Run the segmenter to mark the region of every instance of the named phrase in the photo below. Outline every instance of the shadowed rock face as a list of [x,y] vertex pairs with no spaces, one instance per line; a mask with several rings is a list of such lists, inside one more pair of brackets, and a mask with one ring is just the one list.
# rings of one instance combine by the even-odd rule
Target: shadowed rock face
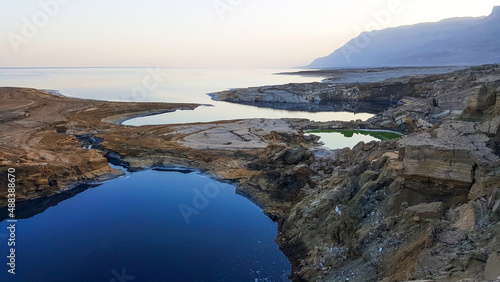
[[334,101],[319,102],[317,103],[300,103],[278,102],[236,102],[238,103],[259,107],[294,111],[321,112],[342,112],[365,113],[377,114],[383,111],[389,107],[395,105],[395,102],[387,101],[349,101]]
[[[437,68],[433,70],[438,74],[426,75],[414,75],[397,77],[398,71],[407,72],[410,70],[403,68],[388,69],[387,79],[378,82],[344,83],[327,80],[323,83],[293,83],[282,85],[267,86],[228,90],[209,94],[214,99],[229,102],[271,108],[293,110],[324,111],[336,111],[380,113],[391,107],[397,106],[406,99],[418,99],[425,102],[425,106],[432,106],[437,109],[440,102],[446,107],[453,104],[459,107],[467,101],[457,101],[450,92],[446,97],[440,97],[440,101],[425,98],[435,95],[439,87],[465,88],[459,83],[465,83],[467,79],[471,80],[474,78],[461,77],[461,81],[453,83],[446,79],[453,79],[455,72],[449,73],[454,69],[446,68]],[[478,90],[476,96],[480,95],[481,101],[474,99],[470,103],[477,101],[484,107],[488,107],[493,101],[491,96],[483,96],[490,91],[480,90],[484,85],[477,85]],[[337,75],[348,76],[352,75],[363,77],[363,70],[357,69],[353,70],[339,70],[330,75]],[[368,69],[370,71],[383,73],[386,69]],[[415,67],[415,71],[420,70]]]
[[[391,105],[396,104],[398,100],[407,95],[411,95],[414,89],[414,83],[403,80],[402,81],[381,83],[337,85],[322,83],[305,83],[301,84],[293,83],[284,85],[255,87],[243,89],[229,90],[210,94],[212,98],[223,101],[276,108],[292,109],[302,109],[306,104],[310,108],[317,111],[360,111],[365,110],[369,112],[380,111]],[[382,109],[381,105],[386,105]]]
[[[497,186],[500,181],[500,159],[496,151],[500,99],[498,89],[500,78],[497,68],[490,66],[447,75],[415,80],[414,95],[402,97],[400,106],[391,108],[369,120],[355,126],[369,128],[375,125],[405,131],[408,135],[400,140],[383,142],[376,144],[359,144],[351,150],[343,150],[324,159],[323,153],[315,155],[315,160],[311,166],[314,174],[325,175],[326,179],[308,192],[304,192],[298,203],[292,206],[287,218],[283,220],[280,236],[289,249],[299,246],[304,255],[294,266],[296,279],[310,281],[371,281],[375,280],[394,281],[429,279],[441,281],[456,281],[467,278],[483,281],[487,257],[500,246],[485,238],[493,238],[500,230],[495,203]],[[305,128],[316,128],[312,123],[306,123]],[[470,263],[465,266],[458,263],[464,259]],[[466,253],[462,253],[464,244],[469,246]],[[301,257],[295,252],[291,251],[291,257]],[[330,123],[340,129],[345,125]],[[326,128],[324,124],[315,124],[319,128]]]

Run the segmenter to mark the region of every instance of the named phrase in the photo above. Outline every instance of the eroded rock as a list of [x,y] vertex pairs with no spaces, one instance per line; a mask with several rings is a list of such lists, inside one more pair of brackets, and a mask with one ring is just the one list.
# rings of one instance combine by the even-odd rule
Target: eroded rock
[[493,280],[500,279],[500,253],[498,252],[493,252],[489,257],[487,262],[486,265],[484,273],[485,279],[489,280]]
[[441,202],[435,202],[433,203],[425,203],[412,206],[405,209],[404,212],[405,216],[412,217],[418,217],[423,219],[430,218],[440,218],[442,217],[445,210],[445,205]]

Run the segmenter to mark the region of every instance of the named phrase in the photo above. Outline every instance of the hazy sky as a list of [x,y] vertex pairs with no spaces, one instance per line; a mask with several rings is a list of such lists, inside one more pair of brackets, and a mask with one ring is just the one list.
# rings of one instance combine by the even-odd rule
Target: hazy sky
[[150,66],[173,67],[286,67],[307,65],[315,58],[329,54],[366,29],[381,28],[441,20],[445,18],[489,15],[494,5],[500,6],[500,0],[459,1],[455,0],[349,0],[186,0],[182,1],[162,0],[26,0],[20,1],[0,0],[0,67],[87,66]]

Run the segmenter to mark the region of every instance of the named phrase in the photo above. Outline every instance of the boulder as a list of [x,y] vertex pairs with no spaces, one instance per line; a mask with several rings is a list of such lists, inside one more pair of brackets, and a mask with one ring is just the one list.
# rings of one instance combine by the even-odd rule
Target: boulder
[[427,129],[432,128],[433,125],[430,123],[426,121],[421,118],[418,118],[416,122],[416,124],[418,128]]
[[416,217],[424,219],[427,218],[440,218],[442,217],[445,210],[445,205],[441,202],[434,202],[432,203],[425,203],[412,206],[409,207],[404,210],[404,215],[408,217]]
[[474,210],[474,206],[471,202],[469,204],[461,206],[462,207],[457,208],[458,212],[458,217],[457,221],[453,224],[453,227],[463,231],[471,231],[474,229],[476,222],[476,218]]
[[301,146],[296,147],[291,149],[287,149],[286,153],[282,156],[284,160],[287,165],[292,165],[297,164],[306,158],[309,154],[308,149],[302,146]]
[[496,252],[493,252],[488,259],[486,265],[485,269],[484,274],[486,280],[495,280],[499,278],[500,276],[500,253]]
[[375,180],[378,177],[379,173],[375,171],[369,170],[368,170],[364,172],[359,176],[359,182],[358,180],[359,187],[363,187],[365,183]]
[[469,96],[467,108],[468,110],[481,111],[486,109],[494,105],[496,101],[496,93],[493,91],[489,91],[487,87],[483,85],[475,88],[471,90],[470,96]]

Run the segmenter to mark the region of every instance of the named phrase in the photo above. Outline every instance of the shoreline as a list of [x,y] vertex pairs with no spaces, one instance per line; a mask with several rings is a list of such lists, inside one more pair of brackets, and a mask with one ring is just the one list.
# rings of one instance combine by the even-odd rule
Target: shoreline
[[[451,263],[457,270],[461,259],[471,259],[471,250],[481,250],[480,257],[488,257],[496,248],[491,238],[500,233],[500,217],[494,207],[500,203],[500,194],[495,189],[500,180],[500,136],[500,73],[498,67],[490,66],[458,71],[450,74],[425,76],[413,80],[411,91],[405,90],[394,107],[388,108],[366,121],[337,122],[317,122],[301,119],[251,119],[190,124],[127,126],[103,122],[126,112],[142,113],[146,110],[173,110],[177,107],[197,107],[193,105],[150,103],[146,104],[75,100],[58,97],[47,98],[34,89],[0,88],[0,97],[9,108],[0,117],[14,128],[9,130],[0,156],[0,165],[29,168],[27,173],[20,177],[26,198],[34,198],[62,189],[67,183],[87,180],[113,171],[107,164],[110,157],[133,171],[160,167],[193,167],[218,180],[235,182],[237,193],[256,203],[273,220],[278,222],[278,245],[292,263],[292,281],[328,281],[349,278],[353,281],[424,279],[430,274],[433,279],[441,279],[442,265],[427,266],[427,272],[420,271],[423,262],[437,259],[436,253],[447,258],[465,248],[469,252],[458,255],[460,259]],[[314,139],[303,135],[306,129],[372,129],[391,130],[407,135],[402,139],[376,142],[360,143],[351,149],[321,150]],[[457,271],[447,270],[449,279],[481,278],[486,261],[479,261]],[[96,141],[91,150],[82,149],[77,134]],[[24,140],[25,135],[30,137],[19,148],[7,140]],[[45,114],[47,106],[57,109],[58,116]],[[462,222],[465,214],[474,214],[473,222]],[[461,241],[454,243],[445,238],[460,235]],[[484,206],[479,213],[473,208],[478,205]],[[9,148],[19,155],[9,154]],[[39,106],[41,99],[46,105]]]
[[[111,102],[92,100],[83,100],[76,98],[54,95],[43,90],[24,88],[2,87],[0,91],[1,109],[0,119],[2,123],[0,127],[5,134],[0,141],[3,148],[0,152],[0,164],[2,168],[10,167],[21,168],[19,177],[21,188],[18,192],[18,200],[29,199],[45,196],[78,184],[91,182],[103,175],[115,172],[108,166],[106,159],[99,151],[82,149],[76,136],[112,130],[122,126],[102,121],[106,118],[130,118],[145,112],[169,111],[179,108],[195,108],[196,104],[135,103]],[[5,194],[1,191],[0,206],[4,206],[6,202]]]
[[[213,105],[209,104],[198,104],[197,103],[198,107],[193,109],[189,108],[181,108],[183,107],[174,110],[170,110],[153,112],[149,112],[142,114],[132,116],[128,116],[123,119],[120,120],[117,118],[106,119],[105,121],[108,122],[119,125],[128,126],[130,125],[125,125],[123,123],[130,120],[138,118],[151,116],[164,114],[167,113],[172,113],[178,111],[185,111],[190,110],[194,111],[195,110],[199,107],[204,106],[209,107],[213,107]],[[186,124],[184,123],[172,123],[173,125],[178,124]],[[165,104],[169,104],[167,101]],[[115,119],[118,119],[118,121],[115,121]],[[149,125],[150,124],[145,124],[145,125]],[[165,124],[161,124],[159,125],[163,125]],[[143,125],[139,125],[139,126],[143,126]]]

